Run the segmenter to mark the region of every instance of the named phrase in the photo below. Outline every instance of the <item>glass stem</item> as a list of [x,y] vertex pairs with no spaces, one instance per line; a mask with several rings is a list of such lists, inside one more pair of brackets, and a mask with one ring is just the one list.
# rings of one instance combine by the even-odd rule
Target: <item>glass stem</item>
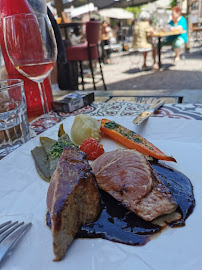
[[43,81],[41,84],[39,81],[38,86],[39,90],[41,99],[42,107],[43,107],[43,111],[46,116],[47,113],[48,115],[50,111],[49,110],[47,98],[44,85]]

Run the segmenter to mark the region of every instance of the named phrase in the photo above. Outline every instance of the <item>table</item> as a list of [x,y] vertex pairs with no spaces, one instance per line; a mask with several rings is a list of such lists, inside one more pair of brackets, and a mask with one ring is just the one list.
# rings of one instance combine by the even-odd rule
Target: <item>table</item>
[[[11,270],[15,267],[22,270],[46,269],[53,270],[67,269],[68,268],[77,270],[81,268],[80,264],[82,260],[82,270],[98,270],[125,269],[129,270],[138,269],[144,270],[155,269],[162,269],[167,270],[174,269],[183,270],[202,269],[201,245],[202,241],[201,229],[202,225],[201,213],[202,209],[202,185],[201,178],[202,156],[202,128],[201,121],[182,119],[170,119],[166,116],[162,118],[154,117],[149,118],[149,120],[138,127],[133,125],[130,116],[122,117],[106,116],[120,123],[124,121],[124,125],[129,128],[140,134],[156,145],[168,154],[173,154],[179,163],[168,164],[189,177],[194,187],[194,191],[196,202],[196,207],[193,212],[188,218],[186,224],[183,228],[168,228],[164,230],[146,245],[138,247],[116,243],[110,241],[99,239],[76,239],[64,259],[60,262],[53,262],[52,241],[51,233],[45,224],[46,204],[46,195],[49,184],[41,180],[36,171],[30,151],[37,145],[39,145],[39,138],[36,137],[1,161],[0,171],[1,177],[0,202],[1,206],[0,213],[2,223],[8,220],[16,220],[28,222],[32,222],[32,227],[23,238],[10,257],[6,262],[2,270]],[[109,151],[119,146],[111,140],[103,137],[103,146]],[[44,132],[43,136],[57,138],[58,125]],[[73,122],[73,117],[69,117],[64,123],[64,128],[69,133]],[[187,106],[186,104],[175,104],[175,106]],[[192,244],[195,237],[198,240]]]
[[86,24],[85,22],[80,21],[76,21],[74,22],[66,23],[62,23],[58,24],[60,29],[64,29],[65,36],[65,40],[68,40],[69,38],[68,34],[68,30],[69,28],[80,27]]
[[[186,89],[184,90],[129,90],[119,91],[121,90],[108,91],[100,90],[94,91],[95,98],[95,102],[89,106],[80,109],[72,113],[60,113],[59,116],[62,120],[69,116],[83,113],[85,114],[89,114],[93,116],[97,116],[101,115],[105,116],[116,115],[126,116],[130,115],[134,117],[148,107],[156,98],[160,98],[165,100],[166,104],[157,111],[155,113],[152,117],[161,117],[181,119],[189,119],[202,120],[202,90],[192,90]],[[33,119],[35,127],[31,132],[31,137],[35,137],[36,135],[41,133],[40,129],[42,129],[41,122],[40,118],[42,117],[32,119],[30,117],[30,123]],[[70,93],[73,91],[68,90],[64,91],[60,90],[53,90],[53,97],[57,98]],[[89,91],[82,91],[82,93],[89,93]],[[81,93],[81,91],[76,91],[76,93]]]
[[202,26],[198,27],[193,27],[192,32],[201,32],[202,30]]
[[163,32],[164,31],[160,32],[153,32],[155,33],[151,36],[159,38],[158,39],[158,60],[159,70],[162,66],[161,61],[161,39],[162,37],[175,36],[179,35],[183,33],[185,33],[185,31],[169,31],[165,32],[167,31]]
[[[182,99],[182,101],[180,102],[187,103],[191,103],[196,104],[201,103],[202,105],[202,90],[187,89],[181,90],[176,89],[170,90],[161,89],[157,90],[134,90],[130,89],[132,90],[123,90],[125,91],[119,90],[98,90],[94,91],[95,99],[96,101],[105,102],[110,99],[113,98],[126,98],[143,97],[147,98],[154,97],[160,98],[161,97],[167,97],[167,98],[171,97],[176,98],[180,100]],[[70,93],[73,92],[70,90],[65,91],[57,90],[53,90],[53,98],[57,98]],[[92,91],[82,91],[82,93],[88,93]],[[81,93],[81,91],[76,91],[76,93]]]
[[[48,184],[40,179],[36,171],[30,151],[39,144],[38,132],[33,133],[33,139],[0,161],[0,170],[1,180],[0,199],[1,207],[0,212],[1,222],[8,220],[16,220],[28,222],[32,222],[33,226],[24,237],[16,250],[6,263],[3,269],[10,270],[17,264],[19,269],[25,270],[30,269],[44,269],[57,270],[69,267],[76,270],[80,269],[80,261],[82,261],[82,270],[114,269],[116,264],[120,270],[127,266],[127,270],[138,269],[144,270],[153,269],[186,269],[179,266],[188,259],[187,270],[192,270],[197,259],[197,269],[201,269],[202,263],[200,246],[202,241],[201,230],[202,222],[201,218],[202,192],[201,176],[202,156],[202,127],[201,123],[202,117],[202,104],[192,103],[189,98],[199,95],[202,91],[194,92],[187,90],[171,92],[159,91],[135,91],[95,91],[95,100],[102,98],[104,102],[95,102],[70,114],[62,113],[60,115],[63,122],[65,131],[70,134],[71,127],[74,119],[72,116],[82,113],[88,114],[96,119],[107,118],[118,122],[140,134],[156,145],[168,154],[172,154],[177,159],[178,163],[170,165],[187,175],[193,183],[197,207],[187,221],[185,227],[181,228],[164,230],[161,234],[145,246],[137,247],[119,244],[100,239],[80,239],[75,241],[64,260],[58,263],[52,261],[53,257],[52,250],[52,239],[50,231],[45,225],[46,199]],[[164,104],[155,114],[138,126],[132,125],[132,120],[139,113],[148,108],[150,104],[137,103],[117,100],[122,98],[147,97],[150,101],[157,93],[163,98],[168,97],[176,99],[176,103]],[[57,139],[58,125],[46,131],[43,136]],[[104,137],[104,147],[108,151],[118,148],[117,144],[112,141],[106,142]],[[63,94],[67,91],[56,91],[54,96]],[[197,237],[197,242],[193,245],[189,244]],[[178,103],[180,96],[182,102],[188,101],[191,103]],[[40,117],[38,121],[40,126]]]
[[[73,116],[80,114],[88,114],[93,117],[101,116],[99,117],[117,116],[126,117],[130,116],[135,118],[139,114],[150,107],[150,104],[137,103],[124,101],[112,101],[110,102],[94,102],[91,104],[71,113],[58,113],[60,120],[64,120],[68,117]],[[150,117],[155,117],[175,119],[198,120],[202,120],[202,104],[186,104],[177,103],[173,104],[165,104]],[[44,129],[43,125],[41,124],[41,120],[42,116],[33,121],[32,124],[33,129],[31,136],[34,137],[42,132]]]

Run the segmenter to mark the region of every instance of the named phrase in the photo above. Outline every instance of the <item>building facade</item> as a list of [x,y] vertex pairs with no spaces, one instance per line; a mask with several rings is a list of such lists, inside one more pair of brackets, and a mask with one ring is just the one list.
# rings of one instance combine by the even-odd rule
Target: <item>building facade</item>
[[202,23],[202,0],[192,0],[191,3],[191,22],[194,24],[198,23]]

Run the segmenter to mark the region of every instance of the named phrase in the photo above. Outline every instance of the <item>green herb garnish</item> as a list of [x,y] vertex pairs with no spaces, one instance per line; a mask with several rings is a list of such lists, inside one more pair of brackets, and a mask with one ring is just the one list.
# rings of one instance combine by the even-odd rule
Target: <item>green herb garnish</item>
[[134,142],[138,143],[142,143],[142,140],[140,138],[136,137],[132,138]]
[[55,159],[60,157],[62,155],[63,149],[64,147],[69,146],[74,146],[74,143],[73,142],[69,140],[70,141],[58,141],[54,143],[51,147],[49,155],[52,158],[50,159]]
[[104,124],[104,127],[110,129],[114,129],[119,127],[119,124],[115,123],[117,122],[111,121],[109,122]]

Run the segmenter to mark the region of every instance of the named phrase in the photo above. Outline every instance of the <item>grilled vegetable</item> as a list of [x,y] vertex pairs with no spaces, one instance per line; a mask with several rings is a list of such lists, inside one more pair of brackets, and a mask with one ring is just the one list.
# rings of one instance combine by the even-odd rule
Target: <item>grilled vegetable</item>
[[97,142],[94,138],[87,138],[87,139],[83,141],[80,147],[80,151],[81,149],[85,154],[86,152],[88,160],[94,160],[103,154],[104,152],[103,146]]
[[[65,133],[66,134],[63,127],[63,123],[62,125],[61,123],[58,131],[58,137],[62,137]],[[69,136],[68,135],[68,137],[69,137]]]
[[46,153],[42,146],[38,147],[35,147],[31,152],[33,157],[35,161],[35,165],[38,173],[42,179],[48,182],[49,182],[51,177],[50,172],[50,165],[47,154]]
[[140,135],[124,127],[113,121],[111,121],[106,119],[102,119],[101,122],[101,131],[116,141],[120,143],[130,149],[135,149],[145,155],[148,155],[160,160],[172,161],[176,162],[176,161],[173,157],[169,156],[166,155],[151,143],[144,138]]
[[100,132],[100,121],[97,120],[88,115],[82,114],[81,115],[77,115],[74,120],[71,130],[71,137],[73,141],[76,145],[81,145],[82,142],[86,139],[91,137],[97,140],[98,141],[100,141],[101,137]]
[[41,147],[36,147],[31,151],[32,153],[33,158],[34,158],[37,171],[42,179],[48,182],[49,182],[51,177],[57,166],[60,156],[62,155],[63,149],[66,146],[74,146],[74,144],[70,139],[69,135],[65,133],[62,123],[59,128],[58,135],[58,141],[47,137],[40,137]]
[[59,158],[56,159],[56,158],[52,153],[53,146],[57,143],[57,141],[49,138],[47,137],[40,137],[40,141],[43,148],[47,155],[49,161],[50,171],[50,176],[51,176],[53,172],[54,172],[58,162]]

